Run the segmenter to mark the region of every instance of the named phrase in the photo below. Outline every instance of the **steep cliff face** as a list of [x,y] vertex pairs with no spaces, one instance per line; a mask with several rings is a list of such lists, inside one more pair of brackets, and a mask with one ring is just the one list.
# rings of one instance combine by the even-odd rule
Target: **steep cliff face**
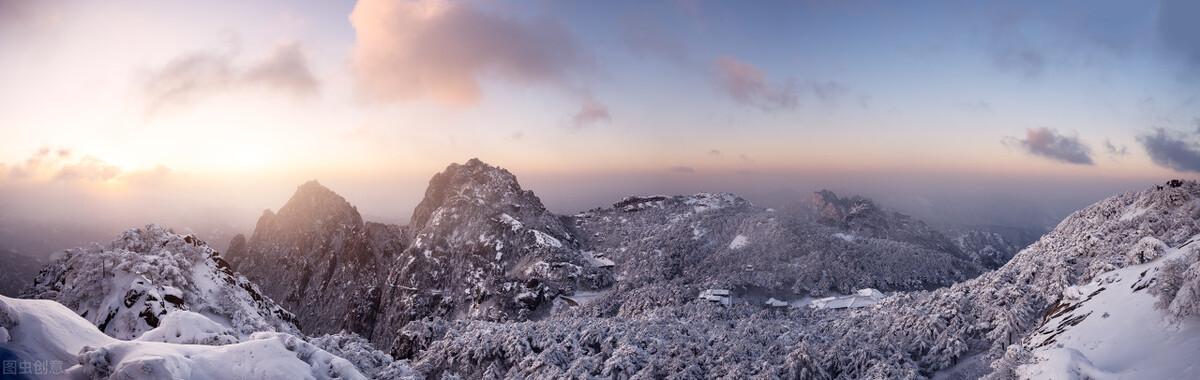
[[357,209],[340,196],[312,180],[300,186],[288,202],[276,213],[264,211],[250,239],[236,238],[230,244],[229,258],[235,269],[262,286],[266,293],[280,301],[283,306],[295,313],[308,334],[335,333],[343,329],[362,334],[370,334],[381,295],[380,285],[392,256],[400,252],[396,247],[404,245],[404,238],[398,227],[364,223]]
[[[431,316],[506,321],[536,318],[549,312],[552,300],[557,296],[573,294],[576,290],[606,288],[612,281],[610,273],[581,253],[578,240],[562,217],[550,213],[532,191],[522,189],[514,176],[506,170],[473,159],[462,165],[452,164],[432,179],[423,200],[414,211],[408,231],[412,243],[392,265],[384,298],[385,319],[377,329],[376,340],[386,342],[396,339],[394,332],[412,320]],[[396,345],[404,347],[403,336]]]

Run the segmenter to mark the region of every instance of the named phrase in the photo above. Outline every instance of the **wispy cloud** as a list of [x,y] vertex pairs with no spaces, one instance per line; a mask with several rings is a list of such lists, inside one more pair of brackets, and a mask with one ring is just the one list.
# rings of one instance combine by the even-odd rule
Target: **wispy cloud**
[[[794,78],[789,78],[782,80],[769,81],[763,71],[754,65],[729,56],[716,58],[713,65],[713,78],[718,88],[724,93],[739,103],[759,108],[765,111],[787,110],[797,108],[802,98],[814,99],[824,105],[831,106],[838,104],[841,100],[851,93],[851,89],[842,83],[834,80],[813,80],[799,81]],[[860,94],[858,99],[862,108],[869,108],[865,103],[869,96]]]
[[1189,141],[1183,136],[1169,132],[1165,129],[1159,128],[1150,133],[1138,137],[1138,140],[1146,151],[1153,162],[1157,165],[1179,171],[1200,172],[1200,148],[1195,141]]
[[1104,144],[1105,151],[1111,156],[1116,157],[1122,157],[1128,155],[1128,148],[1124,145],[1117,145],[1113,144],[1109,139],[1105,139]]
[[1011,145],[1015,145],[1030,154],[1066,163],[1085,165],[1094,165],[1091,155],[1091,149],[1076,136],[1069,136],[1063,135],[1052,129],[1046,128],[1027,129],[1025,139],[1007,138],[1004,143]]
[[204,97],[241,88],[258,87],[300,97],[314,95],[320,85],[309,68],[306,57],[297,43],[279,45],[267,56],[245,68],[234,64],[238,54],[236,50],[225,52],[210,51],[185,54],[149,71],[142,77],[141,90],[147,102],[148,111],[152,113],[169,106],[185,105]]
[[690,166],[673,166],[666,169],[669,171],[675,173],[688,174],[695,173],[696,169]]
[[70,149],[63,148],[53,149],[49,147],[42,147],[25,159],[14,164],[0,164],[0,179],[32,183],[69,182],[101,182],[116,179],[144,182],[160,179],[170,171],[164,165],[147,170],[128,171],[91,155],[79,155]]
[[579,109],[572,118],[572,125],[577,128],[584,127],[598,123],[605,122],[611,122],[611,116],[607,106],[597,101],[588,95],[584,100]]
[[721,90],[738,102],[743,104],[750,105],[766,110],[791,109],[798,105],[799,88],[793,80],[774,83],[768,82],[764,73],[757,67],[729,56],[716,59],[714,66],[717,84]]

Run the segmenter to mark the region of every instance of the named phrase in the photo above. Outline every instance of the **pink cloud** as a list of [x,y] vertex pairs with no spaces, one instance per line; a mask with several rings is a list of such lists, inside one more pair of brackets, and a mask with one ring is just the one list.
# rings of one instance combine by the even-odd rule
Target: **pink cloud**
[[765,74],[758,68],[735,58],[726,56],[717,59],[714,65],[717,84],[724,92],[740,103],[756,106],[765,110],[786,109],[796,108],[798,102],[798,89],[794,82],[788,81],[781,83],[769,83],[766,79]]
[[563,84],[581,67],[581,60],[575,44],[564,27],[549,19],[519,20],[477,10],[465,3],[435,0],[403,1],[379,0],[360,0],[349,17],[358,37],[353,52],[352,65],[359,90],[367,101],[386,102],[426,98],[449,104],[475,105],[481,97],[481,78],[488,76],[523,84]]

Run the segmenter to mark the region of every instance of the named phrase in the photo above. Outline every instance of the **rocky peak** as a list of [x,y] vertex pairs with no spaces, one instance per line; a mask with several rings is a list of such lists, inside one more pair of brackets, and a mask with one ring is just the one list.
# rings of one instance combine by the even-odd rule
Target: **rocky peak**
[[830,190],[821,190],[814,193],[810,198],[809,203],[823,221],[832,224],[845,228],[853,228],[858,225],[876,226],[872,221],[880,221],[886,217],[885,213],[870,199],[859,196],[840,197]]
[[465,209],[489,209],[517,214],[543,214],[547,213],[539,198],[531,191],[523,190],[512,173],[505,169],[489,165],[473,157],[464,164],[452,164],[431,179],[424,198],[414,210],[411,220],[411,226],[417,230],[428,227],[440,210]]
[[[363,224],[362,219],[356,208],[342,197],[314,180],[301,184],[290,199],[278,212],[275,217],[287,222],[302,223],[312,223],[318,226],[323,223],[330,222],[358,226]],[[267,217],[266,212],[263,217]]]

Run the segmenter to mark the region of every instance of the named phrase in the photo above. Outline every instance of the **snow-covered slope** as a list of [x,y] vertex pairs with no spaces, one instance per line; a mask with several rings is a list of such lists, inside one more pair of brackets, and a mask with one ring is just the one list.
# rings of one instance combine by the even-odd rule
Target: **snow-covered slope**
[[69,250],[44,268],[24,295],[25,298],[51,299],[65,305],[109,335],[121,339],[132,339],[160,325],[164,317],[175,310],[192,311],[228,326],[239,336],[261,331],[299,332],[292,314],[277,305],[246,278],[232,271],[216,252],[194,236],[177,234],[155,224],[128,230],[117,239],[107,244]]
[[[582,245],[593,254],[611,261],[618,280],[614,289],[580,311],[584,314],[633,316],[661,306],[691,302],[700,291],[707,288],[732,289],[739,300],[760,306],[770,298],[794,302],[808,296],[847,294],[862,288],[878,288],[886,291],[932,289],[977,276],[983,269],[959,251],[949,240],[918,221],[900,214],[883,212],[870,201],[860,197],[842,199],[830,192],[818,193],[832,217],[853,222],[845,226],[803,213],[760,208],[741,198],[729,193],[701,193],[693,195],[628,197],[607,208],[596,208],[574,216]],[[855,209],[853,218],[843,215]],[[863,222],[871,225],[870,230],[860,226]]]
[[1131,266],[1097,275],[1091,283],[1066,288],[1060,301],[1051,307],[1034,333],[1025,340],[1024,348],[1032,352],[1030,363],[1021,366],[1017,372],[1023,379],[1180,379],[1194,377],[1200,367],[1194,360],[1200,349],[1200,319],[1190,315],[1178,319],[1170,309],[1171,301],[1178,301],[1186,307],[1195,307],[1196,298],[1161,301],[1167,297],[1165,287],[1180,283],[1179,272],[1173,272],[1169,266],[1195,264],[1200,244],[1189,243],[1179,248],[1162,249],[1165,245],[1153,238],[1146,238],[1142,247],[1135,247],[1130,256],[1144,259],[1162,256],[1149,263]]
[[[0,348],[13,354],[21,362],[55,363],[41,370],[44,375],[77,379],[331,379],[366,379],[349,361],[333,355],[290,334],[271,332],[252,333],[245,342],[220,346],[165,343],[141,339],[132,341],[116,339],[105,335],[89,322],[57,302],[46,300],[24,300],[0,296]],[[49,373],[60,369],[63,373]]]

